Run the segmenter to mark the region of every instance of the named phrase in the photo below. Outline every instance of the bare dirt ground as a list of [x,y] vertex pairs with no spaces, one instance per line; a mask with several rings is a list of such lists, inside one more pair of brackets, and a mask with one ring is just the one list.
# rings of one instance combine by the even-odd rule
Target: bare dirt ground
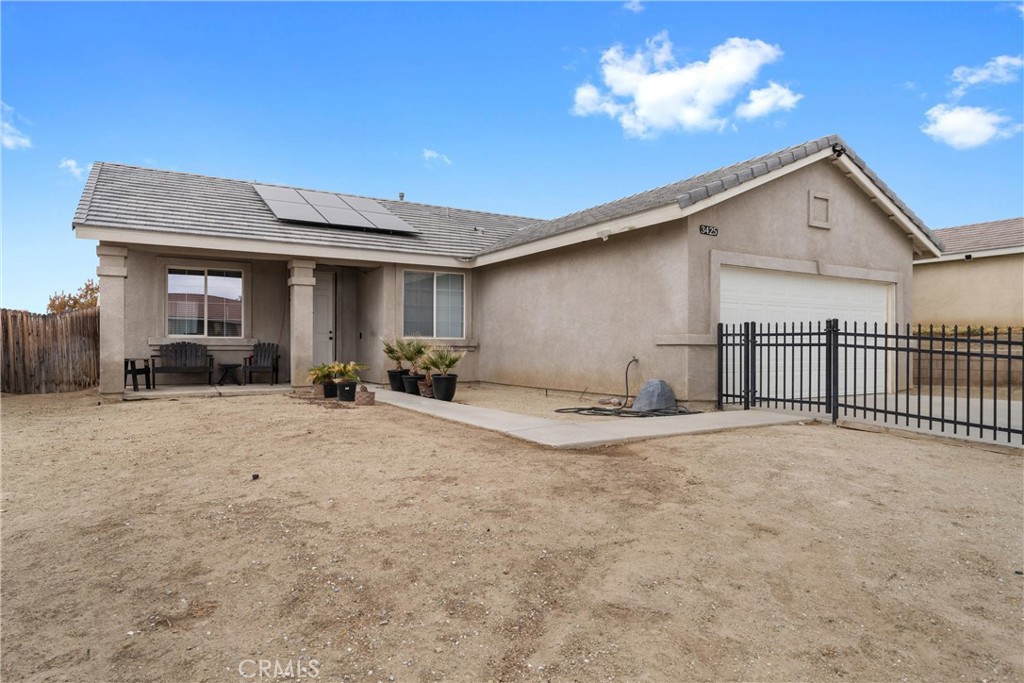
[[291,680],[356,681],[722,681],[1019,681],[1024,679],[1024,510],[1022,457],[974,448],[810,425],[683,437],[583,451],[555,451],[384,405],[348,409],[284,395],[99,404],[93,391],[69,395],[2,398],[2,676],[5,681],[214,681]]

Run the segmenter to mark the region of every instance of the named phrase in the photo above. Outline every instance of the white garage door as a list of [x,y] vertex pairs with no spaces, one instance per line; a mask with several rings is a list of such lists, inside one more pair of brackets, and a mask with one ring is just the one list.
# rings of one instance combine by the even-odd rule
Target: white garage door
[[[861,331],[866,323],[871,330],[876,322],[880,332],[887,321],[892,323],[890,300],[892,284],[749,268],[722,267],[720,273],[720,320],[728,325],[756,322],[763,331],[793,330],[793,324],[803,322],[806,330],[824,328],[824,320],[838,317],[841,330],[845,322],[852,331],[854,322]],[[817,398],[824,394],[824,355],[813,345],[821,338],[787,334],[765,337],[759,353],[757,373],[762,395],[774,394],[780,398]],[[876,385],[880,391],[884,370],[884,353],[847,358],[840,348],[839,365],[839,390],[842,395],[848,390],[857,393],[874,393]],[[734,382],[733,369],[729,368],[727,383]],[[799,343],[803,348],[786,346]]]
[[823,321],[833,317],[851,323],[884,323],[889,320],[890,284],[750,268],[722,267],[720,273],[720,318],[723,323],[739,323],[751,321],[767,323],[787,323],[803,321]]

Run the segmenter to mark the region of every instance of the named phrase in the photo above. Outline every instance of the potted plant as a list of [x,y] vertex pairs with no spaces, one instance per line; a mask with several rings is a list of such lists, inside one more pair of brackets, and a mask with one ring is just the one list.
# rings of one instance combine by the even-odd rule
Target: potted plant
[[334,372],[332,364],[324,363],[312,367],[309,371],[308,379],[313,385],[313,395],[325,398],[333,398],[337,396],[337,388],[333,381],[334,377]]
[[402,366],[403,354],[403,347],[406,342],[400,338],[396,338],[392,340],[382,339],[383,350],[388,359],[395,363],[395,368],[387,371],[390,388],[393,391],[405,392],[404,384],[402,380],[403,376],[409,374],[410,370]]
[[417,384],[420,395],[426,398],[434,398],[433,384],[431,374],[433,368],[430,362],[430,349],[428,348],[426,352],[419,362],[419,366],[423,373]]
[[350,361],[347,363],[342,363],[336,362],[330,365],[334,374],[333,380],[337,388],[337,396],[339,401],[347,401],[351,402],[355,400],[356,387],[360,379],[358,375],[358,371],[368,369],[367,365],[354,361]]
[[419,395],[419,391],[418,382],[424,378],[419,372],[419,363],[427,350],[427,345],[419,339],[402,340],[401,352],[401,358],[410,364],[410,370],[409,374],[402,376],[405,391],[410,394]]
[[422,362],[424,366],[438,371],[438,374],[432,374],[433,394],[435,398],[445,401],[451,401],[455,394],[458,376],[449,372],[465,355],[465,351],[457,351],[449,345],[443,344],[431,348]]

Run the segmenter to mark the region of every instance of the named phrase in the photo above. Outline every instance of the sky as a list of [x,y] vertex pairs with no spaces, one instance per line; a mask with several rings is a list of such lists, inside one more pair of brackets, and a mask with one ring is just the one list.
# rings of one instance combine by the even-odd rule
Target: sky
[[629,1],[624,2],[292,3],[0,3],[0,108],[2,112],[2,307],[44,312],[50,293],[77,290],[96,270],[95,241],[76,239],[70,224],[92,162],[105,161],[385,198],[404,192],[407,201],[550,219],[836,132],[932,229],[1024,215],[1024,88],[1024,10],[1019,2],[702,3]]

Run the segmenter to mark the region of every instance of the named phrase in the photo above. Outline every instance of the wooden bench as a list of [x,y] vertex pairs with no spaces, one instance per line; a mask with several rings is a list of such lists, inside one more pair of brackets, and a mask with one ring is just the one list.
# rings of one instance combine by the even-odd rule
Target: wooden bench
[[175,343],[160,345],[160,354],[151,356],[151,369],[153,376],[153,388],[156,389],[156,375],[160,373],[202,373],[207,375],[207,384],[213,385],[214,358],[208,351],[206,345],[190,342],[173,342]]

